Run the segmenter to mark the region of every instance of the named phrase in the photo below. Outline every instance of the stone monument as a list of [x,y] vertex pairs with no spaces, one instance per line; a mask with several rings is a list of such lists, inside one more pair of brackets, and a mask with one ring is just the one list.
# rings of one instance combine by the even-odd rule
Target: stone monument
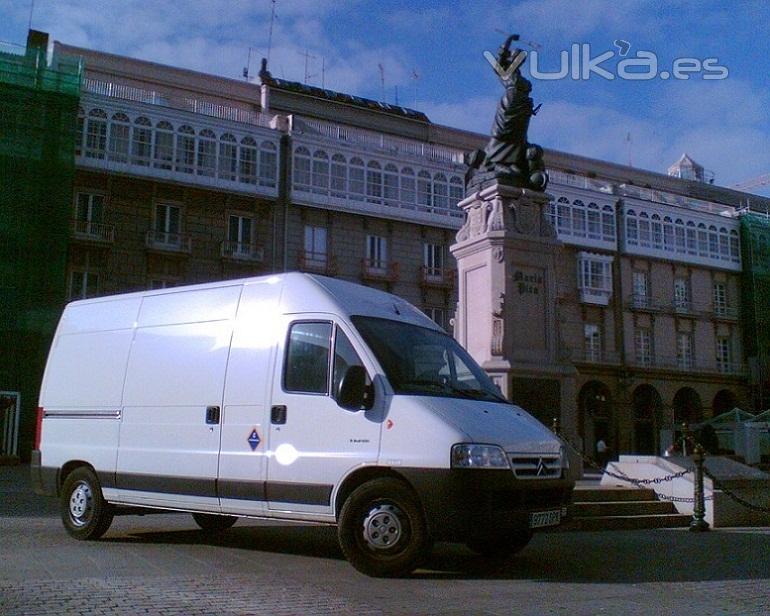
[[455,318],[455,337],[485,369],[507,397],[532,413],[549,426],[554,418],[558,418],[567,436],[576,434],[576,397],[575,368],[563,353],[560,338],[558,289],[556,283],[563,247],[546,216],[551,196],[544,192],[549,179],[543,163],[543,149],[527,141],[529,121],[537,111],[530,96],[531,84],[520,72],[523,50],[510,51],[511,42],[519,38],[514,34],[505,41],[498,52],[496,71],[504,87],[487,146],[466,156],[466,197],[459,205],[465,212],[465,222],[450,249],[457,261],[459,301]]

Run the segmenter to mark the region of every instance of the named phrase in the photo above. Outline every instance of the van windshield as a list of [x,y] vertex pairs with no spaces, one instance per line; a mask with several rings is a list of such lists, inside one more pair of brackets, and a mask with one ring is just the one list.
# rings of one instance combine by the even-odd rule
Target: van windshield
[[437,396],[500,402],[507,403],[491,380],[459,344],[447,334],[427,328],[388,319],[359,316],[353,316],[352,320],[382,366],[391,385],[397,394]]

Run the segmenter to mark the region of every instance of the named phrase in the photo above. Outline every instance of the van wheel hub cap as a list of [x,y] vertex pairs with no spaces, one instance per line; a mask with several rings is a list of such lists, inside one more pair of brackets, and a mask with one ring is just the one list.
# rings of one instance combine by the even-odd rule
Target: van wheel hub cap
[[69,503],[70,514],[73,522],[76,526],[84,526],[89,520],[92,508],[93,496],[90,488],[87,484],[81,483],[72,492]]
[[366,517],[364,521],[364,537],[369,547],[379,550],[389,549],[396,545],[401,537],[403,531],[400,517],[402,514],[398,508],[390,504],[381,504],[371,509]]

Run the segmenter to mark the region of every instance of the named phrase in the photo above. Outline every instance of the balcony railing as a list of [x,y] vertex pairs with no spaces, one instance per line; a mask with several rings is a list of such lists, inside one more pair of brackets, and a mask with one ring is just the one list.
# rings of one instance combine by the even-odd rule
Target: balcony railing
[[89,242],[109,244],[114,242],[115,236],[115,229],[114,225],[92,222],[85,220],[70,220],[71,235],[74,239]]
[[578,289],[581,303],[586,303],[606,306],[608,305],[612,294],[611,290],[607,289],[590,287],[583,287]]
[[656,312],[662,311],[665,307],[662,303],[646,294],[633,294],[627,304],[628,307],[633,310]]
[[191,253],[191,236],[184,234],[172,233],[161,231],[149,230],[146,236],[146,245],[149,249],[160,252],[187,254]]
[[299,270],[304,272],[315,273],[330,276],[336,276],[338,271],[336,258],[333,256],[329,257],[326,253],[322,253],[307,251],[303,251],[299,254],[297,265]]
[[570,355],[571,355],[573,361],[594,364],[603,364],[616,365],[620,363],[620,353],[613,351],[605,351],[598,349],[588,349],[577,349],[572,351]]
[[734,306],[724,305],[717,305],[713,307],[712,316],[717,319],[734,321],[738,319],[738,308]]
[[694,315],[698,314],[693,304],[690,300],[686,299],[675,299],[673,305],[674,312],[677,314],[686,315]]
[[364,258],[362,261],[362,271],[361,275],[364,280],[374,281],[395,282],[399,279],[399,266],[398,262],[389,262],[378,260],[373,260]]
[[452,289],[455,287],[457,274],[456,270],[447,268],[437,268],[422,266],[420,269],[420,286],[427,288]]
[[221,244],[221,256],[226,259],[249,262],[262,262],[264,258],[264,248],[258,247],[251,243],[246,243],[230,241],[223,241]]
[[683,356],[660,356],[638,355],[629,359],[629,364],[639,368],[655,369],[682,372],[716,373],[740,376],[745,376],[748,372],[745,364],[734,362],[704,361],[695,357]]

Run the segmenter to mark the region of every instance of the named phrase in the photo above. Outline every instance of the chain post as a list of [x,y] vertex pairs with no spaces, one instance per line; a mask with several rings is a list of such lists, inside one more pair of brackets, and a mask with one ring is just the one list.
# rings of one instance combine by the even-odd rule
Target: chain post
[[703,448],[700,444],[696,444],[693,454],[693,461],[695,465],[694,484],[694,503],[693,518],[688,529],[693,532],[704,532],[709,530],[709,524],[705,520],[704,474],[704,467],[705,453]]
[[552,421],[551,431],[556,435],[559,436],[559,421],[558,417],[554,417]]

